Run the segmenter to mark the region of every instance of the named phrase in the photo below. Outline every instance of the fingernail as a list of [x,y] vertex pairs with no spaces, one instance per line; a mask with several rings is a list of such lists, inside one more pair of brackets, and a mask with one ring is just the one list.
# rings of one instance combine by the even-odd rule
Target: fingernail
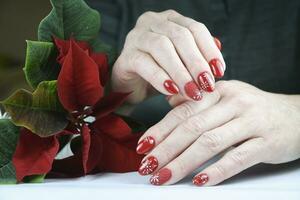
[[203,90],[204,90],[208,92],[212,92],[214,89],[214,81],[211,75],[207,72],[203,72],[199,74],[198,79],[199,84]]
[[213,73],[216,78],[221,78],[224,74],[224,67],[220,60],[216,58],[214,59],[212,59],[209,63],[211,69]]
[[164,86],[167,91],[172,94],[178,94],[179,92],[179,90],[175,83],[171,80],[167,80],[164,82]]
[[137,146],[136,151],[138,154],[144,154],[151,150],[154,146],[155,145],[155,141],[153,137],[149,136],[146,137],[140,142],[139,143]]
[[171,170],[167,168],[164,168],[162,169],[151,177],[150,179],[150,183],[154,185],[161,185],[167,182],[171,178],[172,174]]
[[140,175],[148,175],[155,171],[158,166],[158,162],[156,158],[153,156],[151,156],[142,161],[141,165],[140,166],[138,171]]
[[209,178],[207,174],[203,173],[200,174],[195,176],[193,180],[193,184],[198,186],[202,186],[208,182]]
[[220,41],[217,37],[214,37],[214,41],[218,49],[221,51],[222,47],[222,43]]
[[187,95],[188,96],[194,100],[196,101],[200,101],[202,98],[202,94],[196,83],[193,81],[191,81],[187,83],[186,84],[184,88]]

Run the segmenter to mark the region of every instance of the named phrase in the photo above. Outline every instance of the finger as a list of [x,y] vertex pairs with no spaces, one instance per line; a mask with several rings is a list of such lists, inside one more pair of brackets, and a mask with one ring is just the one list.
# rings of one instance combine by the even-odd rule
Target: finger
[[[205,132],[220,126],[225,123],[231,120],[235,115],[235,111],[234,107],[230,104],[219,103],[205,110],[190,118],[183,122],[173,130],[171,134],[167,137],[158,145],[157,145],[143,161],[147,162],[148,157],[154,157],[158,163],[155,170],[151,171],[153,172],[159,169],[169,163],[181,153],[186,149]],[[143,172],[143,166],[138,171]]]
[[173,107],[173,108],[185,102],[186,102],[186,100],[182,95],[178,94],[179,95],[167,96],[166,98],[171,107]]
[[204,93],[205,97],[200,104],[192,101],[188,101],[176,107],[172,110],[159,122],[155,125],[148,129],[140,139],[138,143],[137,149],[137,153],[142,154],[148,152],[156,145],[157,145],[170,134],[173,129],[183,121],[201,111],[217,103],[220,97],[219,93],[216,91],[209,95]]
[[133,71],[135,72],[148,82],[156,89],[163,94],[168,95],[178,94],[179,90],[176,84],[172,81],[170,76],[159,66],[158,65],[149,54],[139,51],[135,51],[134,54],[133,63],[132,61]]
[[192,172],[214,156],[220,153],[226,149],[239,142],[245,140],[249,137],[250,131],[245,134],[236,132],[242,130],[244,122],[239,119],[235,119],[222,126],[212,130],[204,133],[188,148],[179,156],[171,162],[162,168],[164,169],[166,168],[170,170],[172,175],[164,184],[171,184],[176,182],[180,180],[187,175]]
[[202,185],[208,186],[215,185],[231,177],[252,166],[259,163],[263,160],[262,148],[263,144],[263,138],[255,138],[245,142],[227,153],[218,161],[205,169],[200,173],[195,176],[193,180],[193,183],[198,186],[204,186]]
[[221,52],[222,49],[222,44],[220,40],[216,37],[214,37],[214,41],[217,47]]
[[189,73],[182,62],[177,53],[173,45],[170,40],[166,36],[159,34],[151,32],[144,32],[140,37],[135,44],[138,49],[145,52],[149,53],[154,59],[169,75],[179,88],[180,92],[185,98],[194,100],[199,102],[202,98],[202,93],[198,86]]
[[212,92],[214,89],[214,79],[209,66],[207,62],[199,50],[191,33],[188,29],[173,22],[169,21],[162,21],[164,22],[154,24],[150,27],[153,32],[167,36],[172,42],[178,54],[185,65],[190,74],[202,89],[208,92]]
[[168,20],[178,24],[185,27],[190,30],[194,37],[197,45],[202,54],[206,60],[208,62],[215,77],[218,78],[222,77],[226,68],[224,59],[220,51],[214,42],[211,35],[209,31],[204,24],[198,22],[190,18],[186,17],[174,12],[175,13],[171,13],[168,17]]

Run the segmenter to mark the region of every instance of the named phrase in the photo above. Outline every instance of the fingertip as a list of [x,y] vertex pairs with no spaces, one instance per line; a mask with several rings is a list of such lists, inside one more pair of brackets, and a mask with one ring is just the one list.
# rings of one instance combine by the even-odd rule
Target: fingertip
[[200,85],[201,89],[207,92],[213,92],[215,88],[215,81],[213,77],[209,72],[205,71],[201,73],[198,76],[198,84]]
[[192,182],[193,182],[194,185],[198,186],[202,186],[206,185],[209,180],[209,176],[205,173],[200,173],[194,177]]
[[217,58],[214,58],[209,61],[209,65],[213,74],[216,78],[220,78],[224,76],[225,67],[221,61]]
[[153,148],[155,145],[155,140],[152,136],[148,136],[144,138],[140,141],[139,142],[137,146],[136,151],[139,154],[144,154],[148,152],[153,149]]
[[214,37],[214,41],[217,47],[221,52],[222,49],[222,44],[218,38],[216,37]]
[[202,92],[200,88],[198,86],[194,81],[189,81],[191,82],[186,83],[184,87],[185,92],[188,97],[195,101],[200,101],[202,98],[203,97]]
[[168,92],[173,95],[176,94],[180,93],[179,92],[179,90],[177,86],[174,81],[170,80],[165,80],[163,84],[163,85],[167,92]]

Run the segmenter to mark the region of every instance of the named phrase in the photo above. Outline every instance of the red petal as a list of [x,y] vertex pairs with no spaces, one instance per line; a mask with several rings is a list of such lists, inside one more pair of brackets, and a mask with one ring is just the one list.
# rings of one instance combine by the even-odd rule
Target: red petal
[[89,156],[90,145],[91,143],[90,130],[87,124],[84,124],[81,131],[82,143],[82,160],[84,172],[86,174],[88,170],[87,169],[87,164]]
[[94,122],[92,126],[94,131],[94,129],[104,134],[106,134],[113,139],[119,140],[119,141],[123,140],[123,141],[130,137],[131,137],[132,133],[131,129],[124,120],[120,117],[114,114],[111,114],[98,120]]
[[102,86],[106,86],[105,85],[109,77],[109,70],[108,63],[108,59],[106,55],[107,54],[99,53],[93,53],[90,55],[92,58],[97,64],[99,68],[100,76],[102,78],[100,78]]
[[65,60],[58,78],[58,95],[62,104],[67,110],[71,112],[75,110],[80,111],[86,106],[93,106],[102,96],[103,92],[103,88],[100,83],[99,74],[99,70],[97,65],[77,44],[71,40],[70,48],[67,55],[66,54]]
[[89,129],[88,125],[84,125],[82,131],[82,139],[83,143],[82,150],[82,157],[84,173],[86,174],[90,172],[95,168],[102,156],[102,141],[98,134],[91,133],[90,129]]
[[102,157],[102,141],[101,137],[97,134],[91,133],[89,126],[85,124],[82,128],[81,132],[82,142],[82,150],[74,153],[76,154],[64,159],[59,160],[55,160],[51,174],[52,177],[72,177],[81,176],[89,173],[93,171],[99,162]]
[[21,129],[20,136],[15,153],[13,157],[13,163],[15,167],[17,180],[19,182],[26,176],[40,174],[47,174],[51,169],[53,161],[58,151],[59,147],[59,143],[55,135],[47,138],[42,138],[34,134],[26,129]]
[[[138,137],[134,136],[133,134],[131,138],[127,138],[127,141],[121,142],[119,142],[111,138],[104,134],[100,134],[103,142],[103,154],[102,158],[98,164],[98,169],[103,171],[123,173],[124,172],[136,171],[138,168],[141,161],[143,157],[143,155],[138,155],[136,152],[136,145],[138,141]],[[130,145],[130,146],[127,144],[136,144],[134,145]]]
[[[59,52],[59,57],[58,55],[57,61],[62,65],[64,61],[65,57],[67,54],[69,50],[70,46],[70,41],[66,40],[62,40],[54,37],[54,42]],[[75,41],[78,46],[82,49],[85,50],[90,50],[89,44],[87,42],[81,41]]]
[[108,95],[103,97],[94,107],[93,110],[94,114],[96,117],[98,119],[109,114],[115,110],[117,108],[123,104],[129,94],[130,93],[123,93],[113,92]]
[[99,162],[101,162],[102,157],[103,149],[102,139],[99,134],[96,134],[92,132],[91,135],[91,143],[89,151],[89,156],[86,168],[87,168],[87,173],[89,173],[93,171]]

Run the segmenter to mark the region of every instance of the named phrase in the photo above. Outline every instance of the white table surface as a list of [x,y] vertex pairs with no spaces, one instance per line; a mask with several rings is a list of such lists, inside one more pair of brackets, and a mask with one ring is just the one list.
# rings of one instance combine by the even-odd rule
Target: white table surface
[[196,187],[191,184],[191,175],[173,186],[153,186],[148,183],[149,177],[143,177],[134,172],[122,174],[110,173],[101,174],[72,179],[47,179],[45,183],[41,184],[30,184],[8,185],[0,185],[0,200],[32,200],[36,199],[41,200],[57,200],[64,199],[77,200],[120,199],[124,200],[128,199],[133,200],[137,199],[142,200],[165,199],[170,200],[181,199],[197,199],[222,200],[229,199],[256,200],[260,199],[283,200],[300,200],[300,161],[296,161],[291,163],[282,165],[258,165],[234,177],[220,185],[211,187]]

